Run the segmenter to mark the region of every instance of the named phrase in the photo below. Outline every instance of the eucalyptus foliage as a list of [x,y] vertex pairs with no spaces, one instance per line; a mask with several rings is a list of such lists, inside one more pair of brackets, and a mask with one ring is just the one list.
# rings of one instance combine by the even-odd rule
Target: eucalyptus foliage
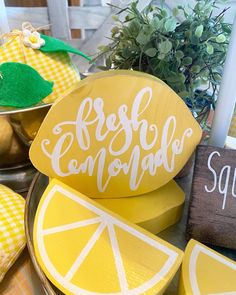
[[[220,1],[208,0],[197,1],[195,8],[185,7],[179,4],[170,12],[165,9],[163,5],[158,6],[154,5],[149,5],[141,13],[137,8],[138,1],[133,1],[126,9],[119,9],[118,13],[114,17],[117,23],[112,29],[111,43],[105,46],[98,47],[100,51],[98,56],[106,54],[106,66],[100,68],[105,69],[131,69],[152,74],[165,82],[180,95],[191,110],[195,117],[204,125],[209,113],[210,109],[215,107],[219,84],[221,80],[223,63],[224,65],[231,29],[231,25],[224,22],[223,18],[227,8],[219,12],[217,6]],[[121,20],[122,12],[127,14],[125,20]]]

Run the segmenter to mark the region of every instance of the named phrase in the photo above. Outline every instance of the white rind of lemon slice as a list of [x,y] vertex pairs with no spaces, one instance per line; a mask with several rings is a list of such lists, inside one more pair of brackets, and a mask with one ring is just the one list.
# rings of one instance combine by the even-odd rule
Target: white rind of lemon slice
[[[206,295],[236,295],[236,285],[234,278],[236,279],[236,263],[227,258],[213,250],[198,242],[194,240],[190,240],[185,251],[184,259],[182,267],[180,290],[179,294]],[[209,289],[214,289],[217,281],[220,285],[221,284],[220,288],[224,289],[225,288],[231,288],[232,292],[227,290],[223,292],[219,290],[220,291],[209,292]],[[207,270],[211,271],[210,275]],[[204,288],[207,291],[203,291]],[[214,277],[212,275],[214,272]],[[198,261],[201,259],[201,262]]]
[[[162,294],[178,269],[182,259],[182,252],[178,249],[150,234],[136,226],[125,221],[98,205],[93,201],[56,180],[53,180],[49,185],[44,194],[41,200],[36,216],[34,228],[34,243],[36,256],[42,268],[50,280],[60,289],[66,294],[91,295],[128,295],[151,294]],[[111,292],[98,292],[89,290],[81,287],[73,281],[77,273],[83,265],[93,249],[105,231],[109,234],[110,247],[114,257],[114,262],[117,274],[119,285],[119,291]],[[51,235],[64,234],[64,232],[80,228],[85,228],[95,224],[98,226],[65,274],[63,275],[52,262],[48,254],[48,245],[45,244],[45,238]],[[95,215],[82,220],[80,215],[78,222],[63,224],[63,219],[60,225],[47,228],[45,228],[45,215],[48,219],[47,211],[52,201],[58,194],[80,206]],[[156,251],[156,256],[160,256],[161,263],[165,257],[165,261],[162,266],[157,267],[155,261],[156,257],[148,257],[147,265],[153,260],[154,262],[151,268],[152,275],[145,280],[145,274],[138,273],[139,268],[137,266],[137,273],[132,273],[131,276],[137,276],[141,281],[140,285],[130,288],[129,275],[131,274],[124,268],[131,263],[128,259],[132,260],[132,252],[138,250],[138,247],[143,247],[143,256],[148,255],[146,250]],[[127,235],[136,240],[137,248],[129,252],[131,256],[125,254],[124,248],[120,253],[120,242],[117,236],[118,231],[122,232]],[[57,245],[50,245],[50,247],[55,247],[55,252]],[[93,284],[93,280],[97,278],[91,278],[91,284]],[[60,259],[66,259],[67,252],[64,257]],[[91,267],[95,267],[96,261]],[[134,261],[137,265],[139,261]],[[156,266],[159,271],[155,271]]]

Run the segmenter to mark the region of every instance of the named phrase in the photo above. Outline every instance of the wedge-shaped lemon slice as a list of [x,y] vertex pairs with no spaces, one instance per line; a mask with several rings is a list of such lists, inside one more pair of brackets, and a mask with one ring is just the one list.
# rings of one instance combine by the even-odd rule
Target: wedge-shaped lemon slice
[[181,217],[185,198],[183,190],[178,186],[174,180],[171,180],[169,183],[156,190],[142,195],[131,197],[124,198],[104,199],[95,199],[99,204],[112,211],[118,214],[131,222],[136,224],[153,233],[156,234],[179,221]]
[[180,289],[179,294],[183,295],[187,294],[190,295],[236,295],[236,263],[213,250],[194,240],[190,240],[185,251],[184,260],[182,266]]
[[178,269],[182,259],[182,251],[140,228],[118,217],[87,197],[56,180],[52,180],[46,190],[40,202],[37,212],[34,227],[34,244],[37,259],[46,275],[60,290],[66,294],[91,295],[115,295],[162,294]]

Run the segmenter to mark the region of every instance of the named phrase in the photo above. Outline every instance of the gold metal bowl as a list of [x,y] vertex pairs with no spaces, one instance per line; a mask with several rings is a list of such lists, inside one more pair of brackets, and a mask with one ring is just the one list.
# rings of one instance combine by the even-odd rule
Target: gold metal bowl
[[6,108],[0,107],[0,182],[18,192],[24,192],[28,191],[31,182],[37,170],[32,165],[29,159],[29,148],[32,141],[36,135],[39,128],[51,105],[49,104],[42,104],[35,106],[22,109]]
[[4,116],[8,118],[9,121],[15,132],[22,141],[26,146],[29,146],[36,135],[39,128],[43,120],[50,108],[52,104],[41,104],[39,105],[38,105],[26,108],[18,108],[20,109],[12,108],[6,108],[0,107],[0,116]]
[[48,280],[43,272],[40,267],[36,259],[33,244],[33,228],[35,216],[39,202],[43,193],[45,189],[48,184],[48,177],[42,174],[37,173],[32,183],[26,199],[25,216],[25,230],[27,242],[27,246],[29,251],[30,256],[36,272],[40,280],[42,285],[46,292],[45,293],[49,295],[62,295],[63,293],[59,290]]

